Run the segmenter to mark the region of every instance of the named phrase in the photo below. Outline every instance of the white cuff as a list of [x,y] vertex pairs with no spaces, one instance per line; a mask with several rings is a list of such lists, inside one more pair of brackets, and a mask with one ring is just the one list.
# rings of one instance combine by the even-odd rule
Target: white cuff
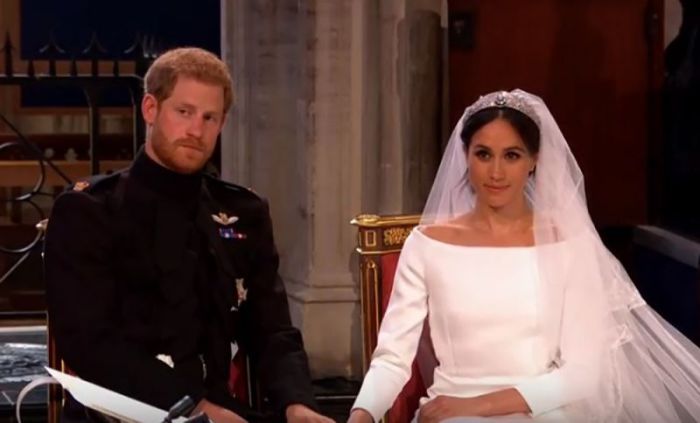
[[389,369],[375,364],[371,366],[364,379],[359,393],[351,409],[363,409],[371,414],[375,422],[380,422],[384,415],[391,407],[403,387],[405,383],[399,374]]
[[534,377],[514,387],[526,401],[531,411],[531,415],[535,417],[560,407],[565,404],[565,391],[560,371],[556,370],[549,373]]

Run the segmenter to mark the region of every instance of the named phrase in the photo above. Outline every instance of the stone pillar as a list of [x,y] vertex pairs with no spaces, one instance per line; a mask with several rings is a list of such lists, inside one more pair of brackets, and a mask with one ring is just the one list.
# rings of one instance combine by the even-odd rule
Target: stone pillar
[[[222,55],[233,71],[235,101],[222,135],[222,171],[224,178],[252,187],[269,199],[281,258],[281,274],[287,287],[294,324],[302,329],[314,377],[340,376],[360,377],[361,345],[354,228],[349,225],[350,219],[360,212],[404,212],[404,204],[415,204],[414,180],[422,180],[423,164],[435,161],[425,153],[431,136],[441,97],[439,85],[432,93],[424,81],[441,81],[436,61],[422,56],[443,57],[440,51],[431,52],[439,35],[433,15],[418,14],[406,21],[405,10],[418,11],[433,3],[402,0],[233,0],[222,2]],[[407,102],[429,94],[425,109],[409,107]],[[404,163],[417,163],[405,172]],[[417,127],[417,135],[406,136]]]
[[359,153],[352,145],[351,80],[352,1],[238,1],[222,2],[222,55],[232,68],[235,84],[235,102],[222,136],[222,170],[225,178],[253,187],[270,201],[281,262],[280,272],[286,284],[294,323],[302,329],[314,377],[355,375],[359,348],[357,295],[351,272],[350,256],[354,240],[349,222],[352,215],[360,211],[359,196],[362,191],[355,173],[360,168]]
[[402,173],[403,198],[401,211],[405,213],[420,213],[428,196],[442,153],[441,149],[443,103],[443,58],[441,54],[446,32],[441,25],[441,15],[440,2],[431,2],[412,0],[407,3],[405,15],[399,24],[400,68],[398,72],[402,96],[401,107],[401,129],[405,131],[401,139],[403,160]]
[[387,214],[420,212],[427,196],[441,155],[440,147],[446,136],[445,120],[447,99],[445,74],[447,70],[446,41],[447,2],[430,0],[387,0],[376,3],[379,15],[377,41],[372,45],[379,59],[375,69],[379,82],[380,120],[379,124],[380,142],[379,170],[380,183],[377,212]]

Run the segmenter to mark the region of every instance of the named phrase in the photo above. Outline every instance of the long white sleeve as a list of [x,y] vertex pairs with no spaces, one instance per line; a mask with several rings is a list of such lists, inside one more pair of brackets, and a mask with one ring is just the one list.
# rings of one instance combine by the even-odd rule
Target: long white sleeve
[[424,264],[420,245],[413,232],[406,240],[399,259],[390,299],[379,330],[377,345],[368,371],[363,381],[361,389],[353,406],[368,411],[377,423],[390,407],[411,376],[411,368],[417,349],[427,311],[427,292],[424,277]]
[[[520,384],[516,387],[528,404],[534,417],[584,398],[593,392],[598,382],[598,362],[604,340],[600,338],[604,333],[604,309],[600,308],[606,303],[601,297],[603,293],[599,285],[587,279],[585,275],[568,272],[563,294],[559,350],[561,366],[549,372],[532,378]],[[596,266],[595,252],[589,246],[593,243],[586,238],[576,239],[576,257],[569,258],[591,266]]]

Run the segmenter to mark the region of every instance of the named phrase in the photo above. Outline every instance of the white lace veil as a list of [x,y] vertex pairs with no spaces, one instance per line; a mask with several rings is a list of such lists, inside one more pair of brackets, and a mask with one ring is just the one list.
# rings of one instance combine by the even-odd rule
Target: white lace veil
[[465,121],[476,112],[488,107],[509,107],[523,112],[538,124],[541,134],[536,172],[527,184],[525,195],[533,211],[536,254],[540,280],[538,309],[540,329],[551,342],[552,369],[562,373],[567,398],[576,398],[565,406],[573,421],[623,423],[700,421],[700,350],[646,305],[621,265],[603,244],[590,218],[586,203],[583,176],[561,131],[541,98],[520,90],[487,94],[467,109],[452,133],[421,219],[421,224],[433,224],[447,221],[471,211],[475,204],[475,195],[468,185],[468,167],[460,136]]

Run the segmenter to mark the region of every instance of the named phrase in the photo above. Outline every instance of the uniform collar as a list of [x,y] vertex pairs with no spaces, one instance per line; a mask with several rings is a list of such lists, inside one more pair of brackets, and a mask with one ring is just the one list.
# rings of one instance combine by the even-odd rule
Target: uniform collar
[[162,166],[151,159],[142,148],[137,154],[132,164],[130,171],[130,175],[151,190],[157,197],[174,202],[192,210],[199,200],[202,183],[202,173],[186,174],[177,173]]

